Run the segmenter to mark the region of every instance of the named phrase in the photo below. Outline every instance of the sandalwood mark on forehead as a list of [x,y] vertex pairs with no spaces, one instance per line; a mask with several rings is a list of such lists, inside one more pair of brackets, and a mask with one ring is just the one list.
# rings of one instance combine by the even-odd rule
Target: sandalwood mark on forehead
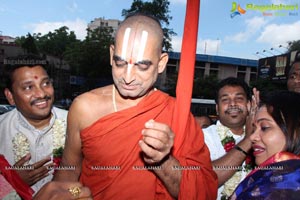
[[128,46],[129,38],[131,30],[131,28],[126,28],[125,33],[123,39],[122,48],[121,57],[122,59],[126,59],[127,48]]
[[[122,46],[121,57],[124,61],[127,61],[128,65],[127,72],[128,76],[131,72],[132,68],[134,65],[134,63],[142,62],[144,54],[148,38],[148,32],[144,30],[140,33],[142,33],[139,43],[138,41],[138,47],[132,47],[134,48],[138,48],[137,51],[137,57],[135,58],[131,57],[133,56],[133,48],[130,52],[128,48],[129,44],[129,39],[133,37],[133,41],[137,40],[136,36],[139,31],[139,27],[137,27],[134,29],[132,29],[128,27],[129,28],[126,28],[124,33]],[[127,56],[131,56],[130,57],[128,61],[127,58]],[[127,53],[131,54],[129,55],[127,55]]]
[[145,50],[148,37],[148,32],[143,30],[142,33],[141,41],[140,43],[140,47],[138,53],[137,62],[141,61],[143,58],[144,52]]
[[[125,60],[129,63],[138,62],[143,60],[144,53],[145,51],[149,33],[147,31],[143,30],[139,30],[140,29],[139,24],[134,28],[126,28],[124,34],[122,44],[121,58]],[[130,37],[132,40],[137,42],[137,33],[141,31],[141,37],[140,37],[138,42],[138,46],[134,46],[130,48],[136,48],[137,52],[136,50],[137,53],[135,58],[131,57],[133,56],[133,50],[135,49],[128,49]],[[130,57],[129,60],[127,60],[127,56],[128,57]],[[128,52],[131,55],[127,55]]]

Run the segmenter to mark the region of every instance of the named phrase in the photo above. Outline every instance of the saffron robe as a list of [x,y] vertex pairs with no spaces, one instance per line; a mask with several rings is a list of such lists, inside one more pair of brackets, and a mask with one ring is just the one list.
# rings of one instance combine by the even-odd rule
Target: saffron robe
[[[175,124],[180,122],[175,120],[177,117],[173,115],[175,106],[175,99],[160,91],[155,91],[138,103],[138,105],[103,117],[90,126],[81,131],[82,148],[83,156],[82,170],[80,180],[83,184],[91,189],[94,199],[162,199],[166,200],[172,198],[158,177],[150,170],[146,167],[142,157],[142,152],[138,142],[142,137],[141,132],[145,124],[148,120],[153,119],[158,122],[167,124],[172,128]],[[208,149],[205,144],[202,131],[190,113],[184,135],[175,135],[174,145],[172,150],[172,154],[180,163],[184,167],[182,171],[179,199],[216,199],[217,185],[217,177],[212,168]]]

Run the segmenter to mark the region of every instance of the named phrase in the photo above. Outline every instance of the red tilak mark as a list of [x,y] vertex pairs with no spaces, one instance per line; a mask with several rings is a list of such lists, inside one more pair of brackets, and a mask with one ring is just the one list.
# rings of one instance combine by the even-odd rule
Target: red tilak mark
[[33,77],[36,79],[38,79],[38,77],[36,76]]
[[130,58],[129,63],[130,64],[132,64],[132,58]]

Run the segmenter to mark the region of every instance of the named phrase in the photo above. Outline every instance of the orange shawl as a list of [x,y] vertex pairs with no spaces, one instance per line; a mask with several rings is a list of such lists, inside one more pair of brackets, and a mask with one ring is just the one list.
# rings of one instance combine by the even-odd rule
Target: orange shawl
[[[143,99],[137,106],[115,113],[106,116],[100,119],[92,125],[82,130],[81,135],[83,158],[82,171],[80,179],[83,184],[91,189],[94,199],[172,199],[163,185],[153,172],[143,169],[144,163],[141,157],[141,150],[137,142],[141,139],[141,131],[144,127],[145,122],[151,119],[163,123],[167,124],[172,128],[179,123],[174,115],[175,105],[175,100],[166,94],[159,91],[156,91]],[[216,199],[217,178],[212,169],[208,150],[204,142],[202,131],[190,113],[185,132],[181,134],[175,132],[175,139],[173,156],[179,161],[182,166],[196,166],[201,169],[195,170],[183,170],[182,175],[179,198],[190,199]]]

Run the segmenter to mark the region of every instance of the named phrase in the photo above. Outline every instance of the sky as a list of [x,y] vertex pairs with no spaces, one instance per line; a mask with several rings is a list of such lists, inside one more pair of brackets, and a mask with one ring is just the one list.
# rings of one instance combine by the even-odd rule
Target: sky
[[[286,51],[286,47],[290,41],[300,40],[300,0],[201,0],[197,48],[197,54],[205,54],[258,60],[256,59],[280,54]],[[78,39],[85,39],[87,24],[96,18],[103,17],[106,19],[115,19],[124,20],[121,15],[122,9],[129,9],[133,0],[54,0],[50,1],[32,0],[23,1],[13,0],[0,0],[0,34],[15,37],[25,36],[28,33],[38,33],[45,34],[66,25],[72,31],[74,31]],[[178,34],[172,40],[173,50],[177,52],[181,51],[181,42],[183,33],[186,4],[186,0],[169,0],[170,4],[169,8],[172,19],[168,27]],[[258,9],[267,8],[268,5],[269,10],[263,11]]]

